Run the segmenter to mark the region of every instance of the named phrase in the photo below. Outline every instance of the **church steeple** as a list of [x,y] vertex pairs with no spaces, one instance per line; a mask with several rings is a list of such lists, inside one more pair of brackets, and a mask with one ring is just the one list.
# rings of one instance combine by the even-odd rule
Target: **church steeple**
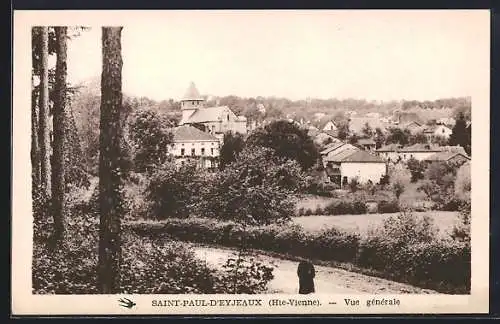
[[191,82],[188,88],[185,93],[184,97],[181,100],[181,106],[182,114],[181,125],[185,123],[189,118],[197,109],[202,108],[205,100],[200,94],[195,86],[194,82]]

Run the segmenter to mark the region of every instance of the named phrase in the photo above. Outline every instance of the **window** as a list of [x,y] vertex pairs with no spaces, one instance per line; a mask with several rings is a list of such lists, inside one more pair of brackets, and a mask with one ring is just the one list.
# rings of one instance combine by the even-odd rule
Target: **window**
[[442,133],[445,133],[445,129],[442,129]]
[[204,156],[205,154],[205,148],[201,148],[201,155]]
[[227,121],[229,121],[229,114],[227,114]]
[[194,156],[195,156],[195,148],[192,148],[191,151],[191,155]]
[[184,156],[185,154],[185,149],[183,148],[181,148],[181,156]]
[[211,148],[211,154],[213,157],[214,153],[214,148]]

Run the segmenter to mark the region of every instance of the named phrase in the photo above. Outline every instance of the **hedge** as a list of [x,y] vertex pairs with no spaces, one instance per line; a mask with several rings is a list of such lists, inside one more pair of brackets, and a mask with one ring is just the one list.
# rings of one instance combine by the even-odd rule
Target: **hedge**
[[313,233],[305,232],[299,225],[288,225],[250,226],[245,229],[235,223],[202,218],[189,218],[187,219],[169,219],[161,222],[137,221],[123,224],[129,229],[140,235],[166,238],[231,247],[239,247],[243,243],[248,248],[286,254],[316,260],[344,262],[383,273],[385,278],[414,285],[444,293],[468,293],[470,289],[470,244],[458,242],[451,239],[437,239],[427,242],[418,239],[406,243],[402,241],[396,242],[382,232],[369,236],[362,237],[358,234],[332,228]]
[[[364,201],[360,200],[355,200],[351,201],[347,200],[334,200],[324,207],[318,206],[314,209],[308,208],[299,208],[298,213],[299,216],[322,215],[355,215],[366,214],[368,211],[367,205]],[[395,213],[400,211],[399,202],[396,200],[389,201],[385,200],[380,200],[377,204],[377,213]]]

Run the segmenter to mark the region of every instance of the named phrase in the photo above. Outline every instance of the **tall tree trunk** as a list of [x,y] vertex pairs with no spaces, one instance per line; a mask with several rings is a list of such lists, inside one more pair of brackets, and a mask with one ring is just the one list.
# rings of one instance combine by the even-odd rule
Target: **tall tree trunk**
[[99,190],[100,221],[99,236],[98,284],[101,294],[119,293],[119,272],[121,257],[120,226],[121,204],[121,187],[120,164],[121,153],[120,145],[122,136],[120,115],[122,108],[122,84],[121,27],[102,27],[102,59],[101,92],[100,125]]
[[57,55],[56,66],[54,92],[53,132],[54,136],[53,143],[53,157],[52,170],[53,174],[52,193],[52,207],[54,222],[54,238],[56,242],[60,241],[64,236],[65,196],[65,153],[66,129],[65,125],[66,121],[66,88],[67,66],[66,62],[67,56],[67,27],[55,27],[56,39],[56,51]]
[[48,104],[49,100],[48,59],[48,27],[41,27],[41,55],[39,105],[39,133],[40,155],[40,164],[41,186],[42,193],[47,197],[50,197],[51,190],[50,185],[50,153],[49,151],[50,145],[48,121],[49,117],[49,109]]
[[38,116],[37,107],[36,100],[37,102],[37,97],[34,85],[33,74],[32,75],[32,87],[31,91],[32,95],[31,110],[31,152],[32,174],[32,196],[33,200],[39,191],[40,183],[40,162],[39,158],[38,131]]

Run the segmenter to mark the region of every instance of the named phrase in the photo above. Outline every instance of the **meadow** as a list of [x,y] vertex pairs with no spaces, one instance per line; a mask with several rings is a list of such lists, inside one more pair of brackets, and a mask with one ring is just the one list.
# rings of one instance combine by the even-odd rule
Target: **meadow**
[[[362,235],[367,233],[370,228],[381,226],[385,220],[392,216],[395,216],[399,213],[388,213],[384,214],[374,214],[352,215],[323,215],[301,216],[292,218],[294,223],[301,226],[306,232],[319,232],[325,229],[333,227],[347,231],[353,232]],[[414,212],[413,215],[419,217],[426,215],[431,217],[434,225],[438,228],[440,233],[444,235],[449,234],[458,220],[459,212],[435,211],[430,211],[428,212]]]

